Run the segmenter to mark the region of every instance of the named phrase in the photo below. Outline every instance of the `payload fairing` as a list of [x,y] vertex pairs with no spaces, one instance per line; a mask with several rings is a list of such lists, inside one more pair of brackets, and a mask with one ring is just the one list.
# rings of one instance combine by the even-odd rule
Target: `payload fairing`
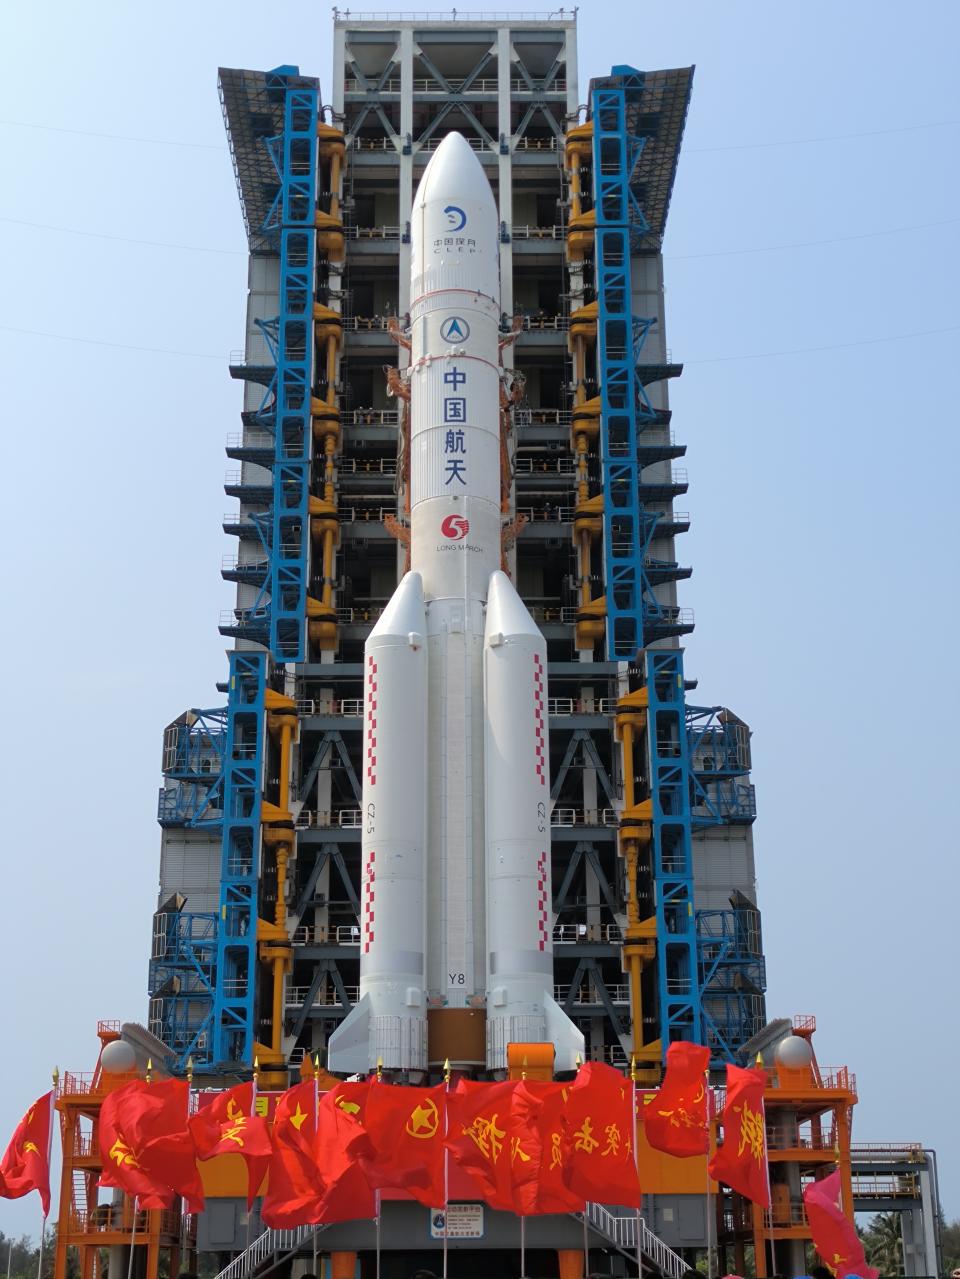
[[411,565],[366,642],[364,657],[363,856],[360,1000],[330,1040],[328,1065],[333,1072],[366,1072],[380,1060],[386,1069],[419,1072],[448,1058],[454,1066],[505,1070],[508,1043],[554,1042],[557,1069],[570,1069],[583,1049],[583,1036],[553,1000],[550,863],[550,796],[546,643],[501,565],[499,288],[498,211],[481,164],[461,134],[450,133],[427,164],[412,209],[410,407]]

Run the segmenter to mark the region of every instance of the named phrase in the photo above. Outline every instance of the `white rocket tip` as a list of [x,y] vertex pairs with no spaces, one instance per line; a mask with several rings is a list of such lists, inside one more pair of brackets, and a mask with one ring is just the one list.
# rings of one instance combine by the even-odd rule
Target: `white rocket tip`
[[421,574],[414,572],[409,572],[404,575],[371,632],[367,642],[389,636],[401,637],[413,647],[419,647],[410,636],[422,636],[426,629],[425,607]]
[[485,632],[485,643],[495,647],[506,638],[514,636],[532,636],[542,638],[541,633],[510,579],[504,572],[498,570],[491,574],[488,587]]

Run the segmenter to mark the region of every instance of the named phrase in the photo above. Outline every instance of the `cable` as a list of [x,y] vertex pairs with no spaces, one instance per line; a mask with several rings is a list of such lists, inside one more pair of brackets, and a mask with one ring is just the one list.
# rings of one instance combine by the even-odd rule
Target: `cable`
[[[689,365],[775,358],[783,356],[831,351],[956,332],[960,331],[960,324],[942,328],[887,335],[879,337],[826,345],[747,354],[687,359],[683,361],[684,366]],[[34,330],[0,324],[0,331],[110,348],[221,361],[226,358],[223,354],[203,353],[119,343],[96,339]]]
[[705,147],[684,147],[686,154],[769,148],[781,146],[807,145],[825,142],[873,137],[921,130],[956,126],[960,121],[946,120],[884,129],[844,134],[826,135],[809,138],[791,139],[782,139],[764,142],[757,142]]
[[[815,144],[825,142],[882,136],[907,132],[956,126],[960,121],[944,120],[886,129],[794,139],[786,139],[702,147],[684,147],[685,154],[691,154]],[[135,143],[220,151],[224,150],[224,145],[123,135],[87,130],[81,130],[23,121],[0,119],[0,125]]]
[[0,331],[22,334],[66,342],[73,342],[101,347],[151,353],[155,353],[211,360],[223,361],[225,357],[221,354],[202,353],[135,345],[70,335],[46,332],[0,324]]
[[104,240],[193,252],[237,256],[246,256],[245,250],[234,250],[140,239],[113,234],[96,232],[0,216],[0,223],[27,227]]
[[81,136],[146,144],[221,151],[225,150],[224,144],[210,144],[124,135],[68,128],[21,121],[0,119],[0,125]]
[[709,357],[683,360],[684,367],[688,365],[763,359],[799,354],[825,352],[949,333],[960,331],[960,324],[942,328],[889,335],[849,342],[750,354]]
[[952,218],[940,221],[902,227],[818,240],[726,250],[721,250],[690,254],[664,255],[664,261],[675,261],[771,252],[791,249],[844,243],[951,225],[960,222],[960,218]]

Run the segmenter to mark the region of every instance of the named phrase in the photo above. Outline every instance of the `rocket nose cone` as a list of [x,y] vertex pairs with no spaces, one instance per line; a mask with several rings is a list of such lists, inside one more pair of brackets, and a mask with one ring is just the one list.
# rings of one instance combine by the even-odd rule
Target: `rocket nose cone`
[[413,207],[423,206],[433,198],[439,198],[441,194],[460,193],[466,198],[473,198],[493,208],[493,196],[480,159],[463,135],[458,132],[451,132],[444,137],[428,162],[416,192]]

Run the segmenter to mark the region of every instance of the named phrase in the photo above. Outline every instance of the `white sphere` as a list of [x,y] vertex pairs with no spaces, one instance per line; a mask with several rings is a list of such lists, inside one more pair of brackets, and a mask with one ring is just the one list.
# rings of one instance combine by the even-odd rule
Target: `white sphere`
[[813,1058],[813,1050],[808,1040],[799,1036],[792,1035],[785,1038],[776,1046],[776,1060],[779,1065],[788,1069],[804,1069],[811,1065]]
[[115,1074],[128,1073],[136,1068],[136,1056],[134,1050],[130,1044],[121,1040],[116,1040],[107,1044],[102,1051],[100,1060],[101,1068],[108,1073]]

